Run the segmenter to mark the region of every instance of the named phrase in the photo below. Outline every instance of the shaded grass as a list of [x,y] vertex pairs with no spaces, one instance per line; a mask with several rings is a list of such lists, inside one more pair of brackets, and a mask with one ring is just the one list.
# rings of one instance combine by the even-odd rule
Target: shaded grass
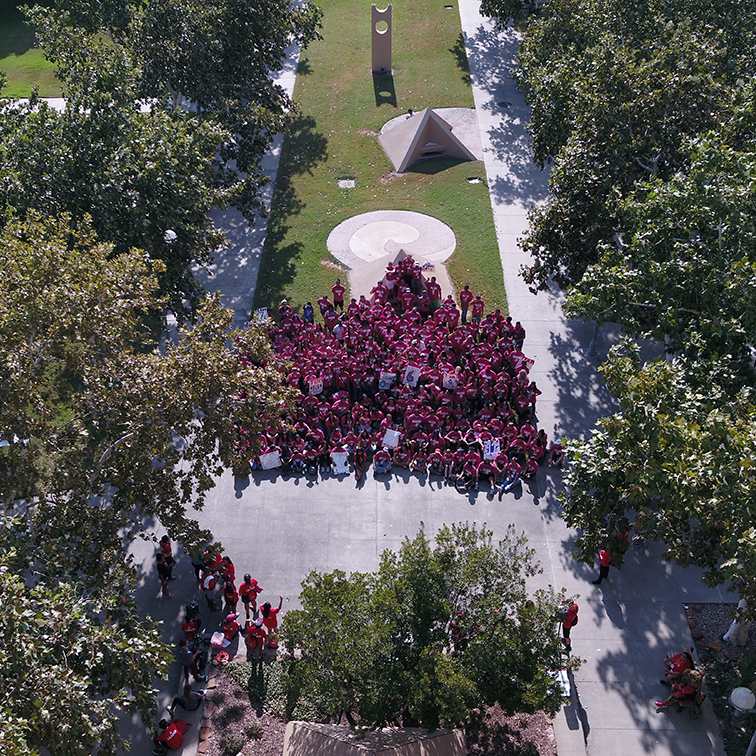
[[14,3],[6,2],[0,4],[0,71],[6,74],[8,81],[1,94],[7,97],[30,97],[33,87],[37,86],[41,97],[61,97],[60,83],[56,77],[54,65],[45,59],[42,50],[35,46],[35,35],[33,29],[26,23],[23,15]]
[[[285,140],[255,297],[255,307],[274,306],[285,296],[295,309],[329,291],[340,268],[327,251],[326,240],[333,227],[356,214],[378,210],[409,210],[427,213],[450,225],[457,237],[457,250],[446,264],[457,289],[466,283],[483,296],[488,307],[505,307],[503,276],[486,182],[468,184],[467,177],[485,178],[484,165],[443,158],[418,163],[401,177],[392,175],[392,166],[376,139],[382,124],[411,108],[418,111],[426,107],[474,107],[469,73],[456,5],[449,11],[437,0],[400,0],[393,2],[393,75],[373,76],[370,70],[370,7],[361,0],[321,0],[324,13],[323,40],[312,45],[301,57],[294,94],[301,111]],[[339,189],[337,182],[343,178],[356,179],[355,189]]]

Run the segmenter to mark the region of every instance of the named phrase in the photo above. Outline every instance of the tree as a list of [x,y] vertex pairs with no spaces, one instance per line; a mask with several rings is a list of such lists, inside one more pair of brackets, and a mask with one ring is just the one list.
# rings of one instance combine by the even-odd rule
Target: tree
[[[135,247],[147,251],[152,259],[164,263],[158,275],[161,291],[169,296],[167,303],[180,317],[195,311],[203,293],[191,274],[191,263],[208,264],[224,238],[213,226],[208,214],[215,204],[224,204],[223,168],[216,160],[217,145],[228,135],[212,123],[199,123],[185,114],[154,110],[141,114],[136,103],[138,83],[132,62],[121,50],[62,27],[55,34],[62,51],[59,63],[67,100],[65,109],[60,113],[35,98],[23,105],[9,100],[0,104],[0,153],[4,168],[0,199],[3,217],[24,217],[32,210],[53,217],[65,212],[77,223],[87,215],[100,240],[111,243],[116,254],[124,254]],[[175,241],[167,244],[165,234],[170,228],[176,235]]]
[[432,546],[422,529],[413,540],[406,539],[399,552],[384,551],[377,573],[312,573],[302,582],[301,609],[288,613],[282,631],[287,649],[301,649],[301,657],[291,662],[286,683],[291,709],[303,697],[315,701],[321,715],[333,716],[343,712],[352,726],[374,728],[387,725],[420,723],[423,727],[454,726],[468,719],[473,709],[498,701],[507,712],[559,711],[562,701],[561,689],[548,671],[562,667],[556,619],[558,596],[552,591],[539,591],[529,601],[524,578],[537,573],[532,551],[511,527],[503,541],[495,543],[491,532],[466,523],[442,527]]
[[530,24],[519,54],[514,76],[533,107],[530,129],[537,164],[555,163],[550,181],[551,197],[547,204],[532,211],[531,226],[523,245],[535,260],[525,271],[525,279],[536,289],[547,288],[552,277],[561,286],[579,282],[587,266],[596,262],[600,243],[610,243],[621,225],[615,213],[618,200],[625,198],[638,183],[654,178],[665,180],[687,166],[687,141],[716,128],[730,119],[740,81],[756,73],[752,24],[743,22],[743,7],[735,0],[721,0],[704,3],[610,2],[603,0],[557,0],[546,5],[542,17]]
[[485,16],[494,18],[499,28],[505,28],[511,22],[514,26],[521,22],[527,15],[535,12],[538,7],[538,0],[481,0],[480,5],[480,13]]
[[[129,594],[137,573],[124,551],[124,538],[146,537],[144,523],[159,521],[176,539],[192,547],[213,541],[189,514],[191,507],[200,508],[219,473],[257,451],[254,443],[242,451],[238,428],[248,429],[253,440],[285,409],[291,393],[283,386],[264,327],[243,332],[229,331],[232,315],[212,296],[200,309],[196,326],[182,329],[177,342],[158,346],[150,322],[162,304],[156,293],[160,265],[137,250],[113,256],[113,247],[98,241],[89,224],[29,214],[28,220],[9,222],[0,237],[0,423],[7,445],[0,449],[0,488],[6,524],[0,533],[0,585],[23,623],[8,609],[5,631],[14,667],[5,667],[4,700],[26,728],[25,742],[62,754],[76,753],[75,740],[87,754],[97,742],[102,753],[116,753],[118,709],[139,711],[147,724],[155,707],[151,676],[164,670],[164,655],[154,623],[139,618]],[[72,681],[70,693],[61,688],[64,680]],[[50,648],[27,638],[50,640]]]
[[664,542],[667,549],[664,557],[684,566],[694,564],[703,568],[709,586],[729,582],[752,606],[756,593],[756,530],[752,524],[756,507],[756,421],[756,407],[752,385],[730,393],[719,378],[723,368],[718,360],[709,361],[707,374],[704,361],[679,358],[671,362],[660,360],[641,365],[636,347],[629,343],[613,350],[602,370],[610,390],[619,400],[619,412],[598,422],[598,430],[586,441],[569,441],[570,466],[565,476],[564,517],[569,525],[582,531],[575,548],[581,560],[592,563],[599,549],[609,547],[615,565],[622,564],[622,544],[616,532],[633,528],[636,535]]
[[601,421],[590,439],[570,441],[564,505],[566,522],[582,531],[576,550],[579,558],[591,562],[600,548],[610,548],[615,564],[621,564],[623,546],[616,532],[633,527],[639,535],[664,541],[670,561],[704,567],[709,584],[728,582],[746,597],[753,593],[753,478],[751,467],[756,419],[752,391],[754,384],[756,263],[753,210],[754,130],[754,26],[741,21],[754,10],[731,0],[605,3],[601,0],[555,0],[527,30],[516,76],[533,106],[531,129],[537,163],[554,162],[549,203],[531,213],[531,227],[524,245],[535,261],[524,274],[533,288],[546,288],[552,279],[569,289],[566,310],[569,316],[619,322],[630,336],[662,341],[667,356],[642,364],[631,341],[611,353],[603,371],[609,388],[617,398],[620,411]]

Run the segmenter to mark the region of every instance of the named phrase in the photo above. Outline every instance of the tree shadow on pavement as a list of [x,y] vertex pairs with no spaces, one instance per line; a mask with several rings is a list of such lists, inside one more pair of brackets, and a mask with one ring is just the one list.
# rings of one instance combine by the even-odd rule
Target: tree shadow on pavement
[[530,112],[523,93],[518,90],[510,74],[519,45],[519,35],[512,29],[499,31],[479,26],[474,36],[466,38],[470,74],[474,83],[487,97],[479,113],[479,119],[484,123],[487,116],[504,114],[504,118],[497,118],[487,132],[487,145],[484,134],[484,150],[493,154],[494,161],[502,163],[506,169],[502,174],[490,178],[489,183],[493,203],[516,203],[526,207],[544,202],[548,194],[548,171],[541,170],[531,159],[531,140],[527,130]]

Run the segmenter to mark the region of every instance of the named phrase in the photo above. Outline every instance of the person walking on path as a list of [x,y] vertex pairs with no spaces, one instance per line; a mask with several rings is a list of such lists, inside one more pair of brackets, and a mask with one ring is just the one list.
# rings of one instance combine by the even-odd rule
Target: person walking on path
[[568,656],[571,652],[571,644],[570,631],[578,622],[578,614],[579,608],[577,604],[573,599],[562,606],[563,612],[561,620],[562,624],[563,639],[563,643],[566,649]]
[[164,556],[161,552],[156,555],[158,577],[159,576],[161,584],[162,592],[163,597],[171,598],[173,596],[168,586],[168,581],[172,579],[171,568],[166,561]]
[[593,581],[592,584],[599,585],[604,579],[608,578],[610,563],[611,565],[611,557],[608,550],[602,549],[599,553],[599,564],[600,570],[598,579]]
[[245,574],[244,578],[244,582],[240,585],[239,592],[244,607],[247,621],[250,617],[250,609],[254,618],[257,618],[257,596],[263,589],[258,586],[257,580],[252,579],[250,574]]

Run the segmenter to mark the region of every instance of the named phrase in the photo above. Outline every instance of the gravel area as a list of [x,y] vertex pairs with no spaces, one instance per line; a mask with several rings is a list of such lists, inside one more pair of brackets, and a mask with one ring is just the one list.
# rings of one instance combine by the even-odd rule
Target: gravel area
[[[285,721],[258,710],[251,705],[248,692],[244,690],[227,674],[220,672],[214,677],[215,687],[209,691],[205,714],[209,721],[210,731],[205,756],[235,756],[238,752],[245,756],[283,756]],[[506,716],[497,705],[486,709],[481,721],[469,725],[466,730],[468,756],[557,756],[556,743],[550,718],[543,714]],[[229,735],[238,734],[244,737],[245,742],[238,751],[225,748]],[[261,737],[249,737],[249,731]]]

